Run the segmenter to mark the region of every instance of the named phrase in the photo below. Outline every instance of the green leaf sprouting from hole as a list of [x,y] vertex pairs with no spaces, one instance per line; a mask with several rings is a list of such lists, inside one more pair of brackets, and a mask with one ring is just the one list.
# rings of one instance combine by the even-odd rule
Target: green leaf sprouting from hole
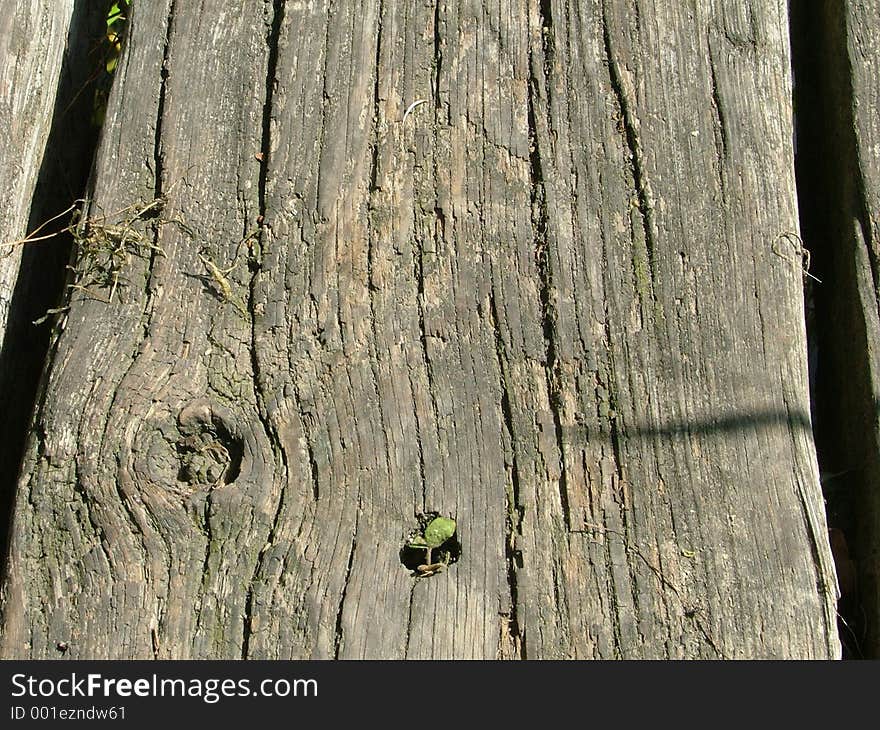
[[456,530],[456,522],[450,518],[438,517],[430,522],[426,527],[424,533],[424,538],[427,546],[433,549],[441,545],[453,536]]

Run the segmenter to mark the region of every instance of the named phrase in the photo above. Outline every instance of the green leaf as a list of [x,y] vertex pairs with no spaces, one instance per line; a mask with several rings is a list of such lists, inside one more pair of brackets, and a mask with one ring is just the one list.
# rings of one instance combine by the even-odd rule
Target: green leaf
[[430,522],[425,529],[424,534],[425,540],[428,546],[432,549],[438,547],[452,537],[456,530],[456,522],[452,519],[441,517],[437,517]]
[[407,542],[407,546],[411,548],[418,549],[426,549],[430,546],[421,535],[419,535],[412,538]]
[[111,6],[106,19],[108,29],[118,20],[120,20],[123,16],[123,11],[120,7],[120,3],[116,2]]

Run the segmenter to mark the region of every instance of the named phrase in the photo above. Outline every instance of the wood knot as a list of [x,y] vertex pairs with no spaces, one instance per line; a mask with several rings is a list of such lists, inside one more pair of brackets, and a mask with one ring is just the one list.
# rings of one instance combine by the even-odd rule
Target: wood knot
[[177,424],[180,436],[175,445],[179,465],[177,480],[192,487],[221,486],[233,483],[240,474],[243,450],[243,441],[228,410],[205,399],[199,399],[188,404],[178,413]]

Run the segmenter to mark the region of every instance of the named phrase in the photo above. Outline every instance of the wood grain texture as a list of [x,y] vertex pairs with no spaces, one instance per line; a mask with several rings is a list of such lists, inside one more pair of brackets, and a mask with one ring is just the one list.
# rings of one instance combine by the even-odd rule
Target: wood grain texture
[[18,274],[23,248],[11,244],[25,237],[32,201],[51,125],[74,0],[1,0],[0,5],[0,134],[0,168],[3,172],[3,191],[0,200],[0,346],[3,345],[10,305]]
[[[125,281],[109,304],[78,290],[58,345],[22,476],[2,606],[3,656],[55,656],[62,640],[73,657],[444,658],[828,657],[837,655],[834,582],[809,419],[800,263],[773,253],[779,235],[796,229],[786,3],[714,2],[268,2],[207,0],[200,6],[165,0],[136,5],[97,163],[93,213],[164,199],[160,215],[131,224],[140,234],[125,263]],[[399,552],[419,513],[454,515],[463,554],[445,573],[416,581],[400,563]]]

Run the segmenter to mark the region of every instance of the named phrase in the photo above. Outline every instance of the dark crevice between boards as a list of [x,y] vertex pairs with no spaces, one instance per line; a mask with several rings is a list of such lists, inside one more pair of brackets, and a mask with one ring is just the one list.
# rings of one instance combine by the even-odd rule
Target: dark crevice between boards
[[839,581],[838,624],[844,658],[880,658],[880,602],[878,598],[878,512],[880,508],[880,455],[877,429],[878,413],[870,354],[871,322],[876,316],[874,271],[878,270],[859,232],[865,230],[866,212],[855,130],[852,78],[847,47],[846,9],[843,0],[790,0],[790,18],[794,81],[795,155],[800,223],[804,247],[811,252],[811,271],[822,283],[806,278],[806,303],[812,421],[829,528],[829,535]]
[[[0,573],[4,574],[16,487],[42,384],[45,377],[55,318],[44,316],[51,310],[59,308],[64,299],[73,240],[65,228],[72,220],[69,213],[51,222],[41,233],[61,232],[51,238],[24,244],[18,277],[11,297],[6,336],[0,354],[0,472],[0,543],[3,547]],[[91,0],[75,0],[66,47],[58,82],[52,121],[31,205],[27,230],[31,232],[84,196],[95,151],[112,73],[107,70],[109,45],[107,17],[111,3],[96,3]]]

